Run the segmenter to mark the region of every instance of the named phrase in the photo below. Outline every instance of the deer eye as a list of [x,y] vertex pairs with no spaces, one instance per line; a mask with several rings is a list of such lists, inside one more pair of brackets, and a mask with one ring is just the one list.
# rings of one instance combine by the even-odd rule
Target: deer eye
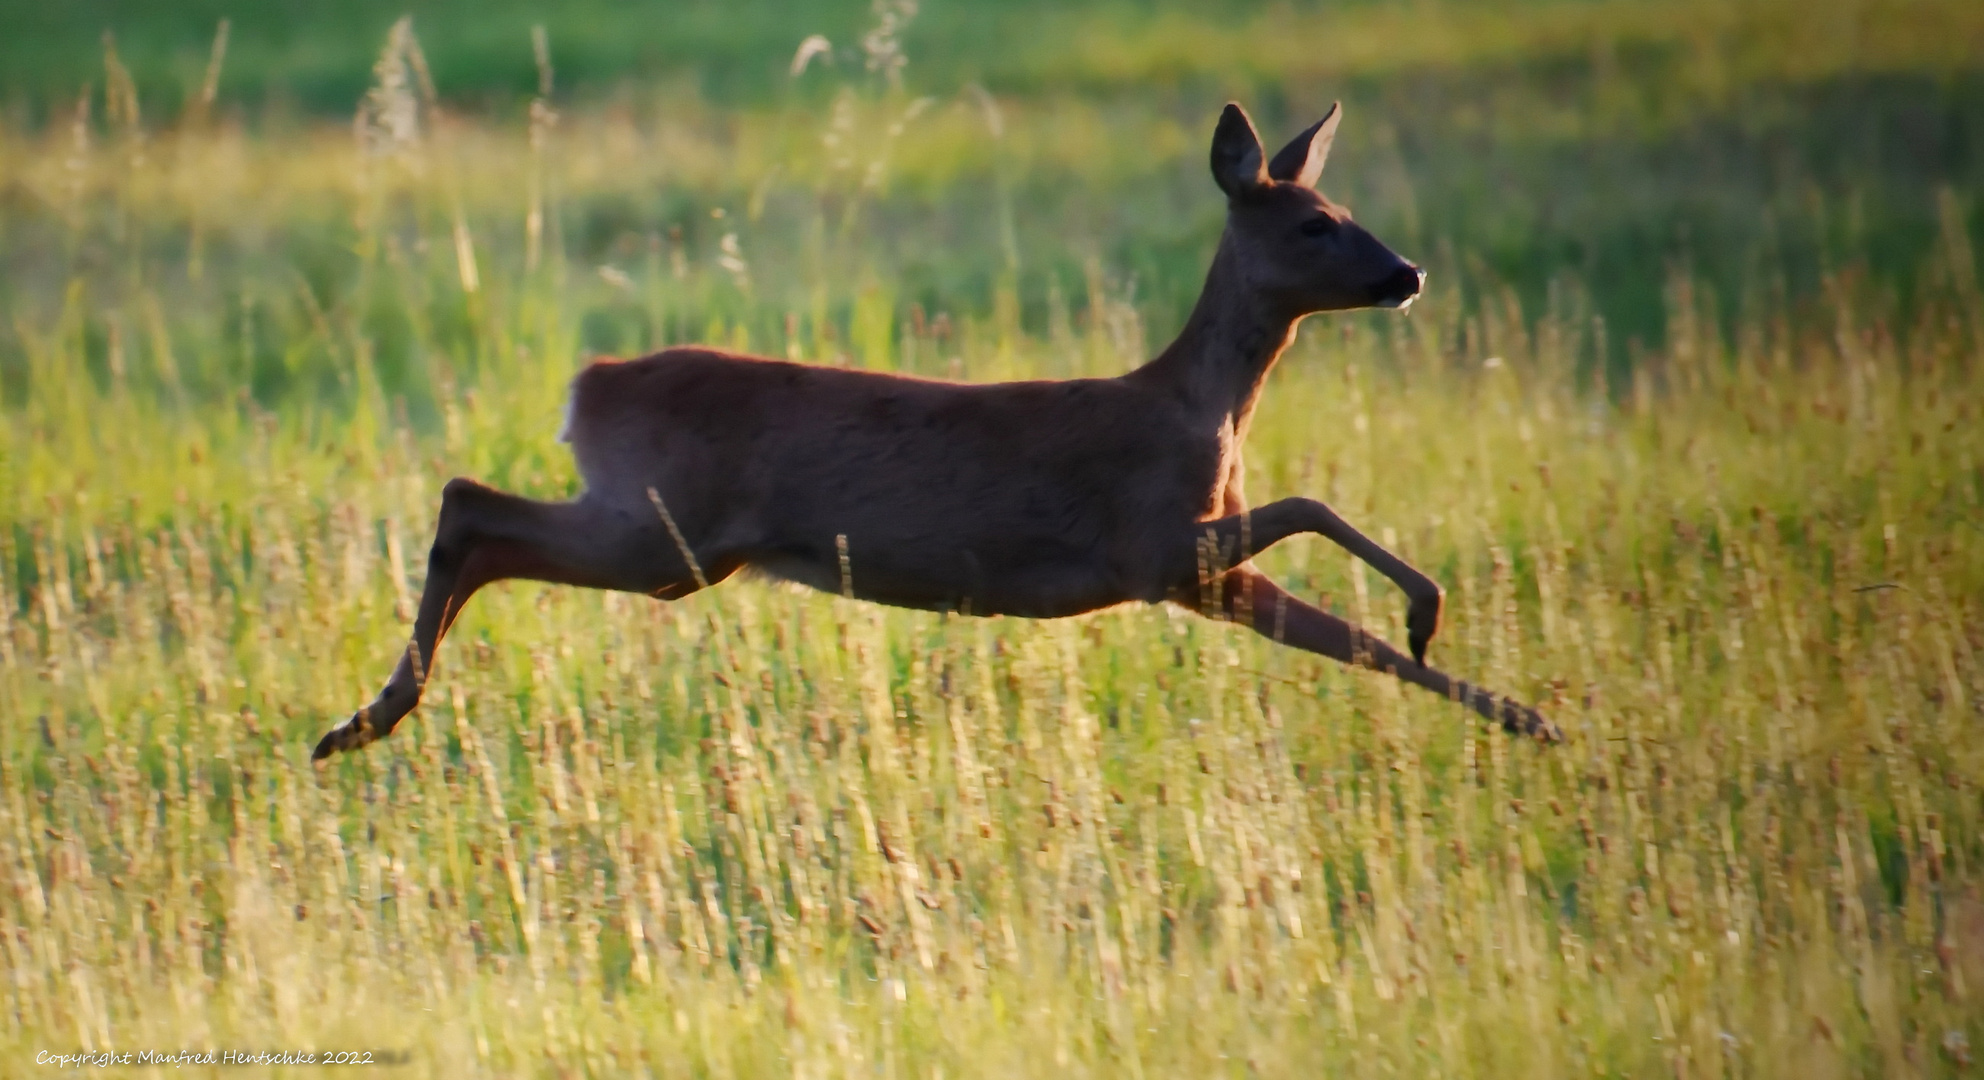
[[1300,227],[1301,234],[1312,237],[1320,237],[1332,231],[1335,225],[1334,220],[1326,216],[1320,216],[1303,222]]

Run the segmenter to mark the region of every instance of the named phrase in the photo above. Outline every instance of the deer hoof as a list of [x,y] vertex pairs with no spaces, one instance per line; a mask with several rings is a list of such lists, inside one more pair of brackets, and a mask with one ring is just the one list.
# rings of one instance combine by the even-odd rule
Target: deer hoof
[[1423,667],[1426,650],[1433,636],[1437,633],[1441,619],[1443,596],[1436,591],[1431,596],[1412,601],[1407,614],[1408,645],[1415,663]]
[[358,749],[377,739],[379,734],[369,720],[369,710],[361,709],[345,722],[329,732],[319,741],[312,754],[312,761],[321,761],[338,752]]
[[1565,740],[1562,730],[1534,709],[1523,706],[1514,706],[1515,716],[1511,718],[1511,723],[1505,725],[1510,732],[1527,735],[1544,744],[1558,744]]

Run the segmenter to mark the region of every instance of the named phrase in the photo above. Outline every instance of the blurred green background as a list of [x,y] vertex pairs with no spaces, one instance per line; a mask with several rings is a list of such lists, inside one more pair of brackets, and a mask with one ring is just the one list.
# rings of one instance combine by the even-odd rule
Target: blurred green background
[[[85,93],[99,98],[92,123],[103,124],[106,40],[131,76],[143,128],[170,125],[198,95],[218,20],[232,24],[214,113],[263,134],[346,121],[373,81],[372,64],[395,18],[409,12],[441,100],[457,115],[520,131],[538,80],[530,28],[545,27],[560,110],[625,119],[639,131],[686,125],[727,153],[756,130],[780,151],[746,165],[688,176],[672,161],[655,174],[569,186],[558,213],[569,255],[592,264],[672,229],[714,259],[709,209],[750,203],[759,235],[788,250],[820,209],[786,197],[835,187],[801,158],[847,86],[869,102],[914,100],[969,109],[980,87],[1021,127],[1051,132],[956,146],[920,174],[899,150],[885,183],[863,186],[863,274],[890,282],[900,307],[987,312],[1008,275],[1028,330],[1045,330],[1058,295],[1080,310],[1096,273],[1126,286],[1157,337],[1176,327],[1195,292],[1220,217],[1203,165],[1205,139],[1220,102],[1244,100],[1269,138],[1284,137],[1340,97],[1349,118],[1325,187],[1398,249],[1427,263],[1466,311],[1511,295],[1532,322],[1563,301],[1600,320],[1585,362],[1616,377],[1665,340],[1672,281],[1699,281],[1731,335],[1747,309],[1799,316],[1830,303],[1820,283],[1837,270],[1908,311],[1929,251],[1943,232],[1984,233],[1984,5],[1936,0],[1748,0],[1732,3],[1571,0],[1409,4],[926,2],[904,22],[900,89],[865,70],[862,42],[878,12],[861,0],[643,3],[31,3],[0,3],[0,95],[14,143],[70,125]],[[11,264],[0,300],[46,309],[46,254],[66,247],[37,229],[50,201],[15,181],[0,194]],[[763,340],[798,301],[818,284],[757,259],[753,324]],[[646,345],[603,313],[589,318],[584,347],[610,352]],[[261,253],[217,239],[210,258],[309,262],[308,242]],[[796,79],[788,70],[800,41],[824,34],[833,51]],[[851,296],[827,299],[845,317]]]

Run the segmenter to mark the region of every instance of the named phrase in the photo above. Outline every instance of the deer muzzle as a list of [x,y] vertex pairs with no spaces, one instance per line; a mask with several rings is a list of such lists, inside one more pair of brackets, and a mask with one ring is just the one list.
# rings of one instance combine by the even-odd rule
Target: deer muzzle
[[1381,282],[1374,290],[1374,305],[1381,308],[1406,309],[1422,290],[1426,272],[1414,265],[1405,263]]

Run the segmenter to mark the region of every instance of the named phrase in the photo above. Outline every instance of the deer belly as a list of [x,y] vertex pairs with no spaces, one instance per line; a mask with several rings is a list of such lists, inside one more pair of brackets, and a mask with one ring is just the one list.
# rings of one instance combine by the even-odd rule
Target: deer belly
[[828,592],[899,607],[960,612],[964,614],[1059,618],[1115,605],[1130,599],[1094,554],[1072,550],[1062,544],[1014,545],[1011,540],[975,547],[971,545],[919,546],[912,550],[881,542],[864,543],[858,534],[828,550],[791,547],[764,552],[750,559],[752,568],[767,575]]

